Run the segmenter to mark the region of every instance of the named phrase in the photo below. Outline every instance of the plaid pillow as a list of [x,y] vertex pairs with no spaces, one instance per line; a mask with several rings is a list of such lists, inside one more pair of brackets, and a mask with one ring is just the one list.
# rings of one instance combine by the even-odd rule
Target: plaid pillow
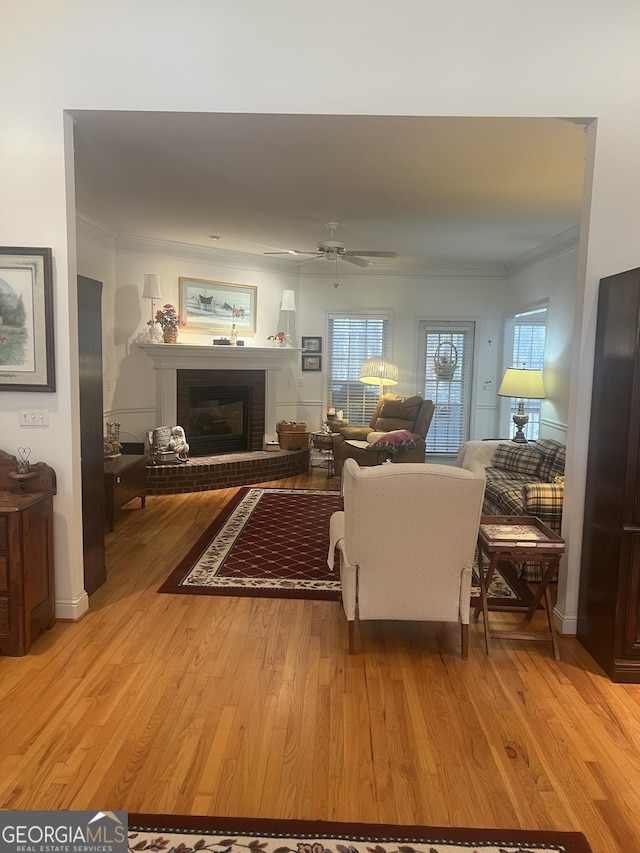
[[526,475],[534,477],[538,475],[538,470],[542,461],[542,456],[539,450],[533,447],[516,445],[500,444],[496,449],[491,463],[492,467],[512,472]]
[[538,474],[539,478],[545,482],[551,482],[555,476],[564,474],[566,451],[565,445],[553,439],[537,439],[534,445],[541,452],[543,457]]

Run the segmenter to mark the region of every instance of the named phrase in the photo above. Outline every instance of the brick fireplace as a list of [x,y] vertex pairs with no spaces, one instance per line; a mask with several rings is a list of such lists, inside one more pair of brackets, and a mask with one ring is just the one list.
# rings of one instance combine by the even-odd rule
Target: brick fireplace
[[177,371],[219,371],[236,376],[245,371],[260,371],[264,376],[264,415],[263,434],[276,434],[276,396],[277,374],[288,360],[299,355],[299,350],[291,348],[260,347],[203,346],[177,343],[179,344],[137,344],[152,359],[156,377],[156,425],[177,425]]
[[250,393],[247,429],[247,449],[190,458],[186,464],[147,465],[147,494],[170,494],[217,489],[284,478],[308,472],[309,450],[267,452],[263,449],[265,435],[276,435],[276,396],[277,374],[288,359],[298,355],[299,350],[255,347],[219,347],[182,344],[138,344],[153,361],[156,378],[156,425],[184,425],[185,411],[184,388],[188,386],[218,388],[246,387]]

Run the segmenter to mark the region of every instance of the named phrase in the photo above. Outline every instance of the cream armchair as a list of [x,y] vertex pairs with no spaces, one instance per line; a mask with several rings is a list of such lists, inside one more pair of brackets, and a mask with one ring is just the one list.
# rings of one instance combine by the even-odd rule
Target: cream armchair
[[354,460],[346,459],[343,471],[344,511],[333,514],[330,521],[329,567],[333,568],[336,546],[340,553],[340,575],[343,605],[349,628],[349,650],[353,653],[355,645],[355,621],[375,619],[456,622],[461,623],[462,657],[467,659],[471,579],[485,485],[483,476],[452,466],[414,463],[360,468]]

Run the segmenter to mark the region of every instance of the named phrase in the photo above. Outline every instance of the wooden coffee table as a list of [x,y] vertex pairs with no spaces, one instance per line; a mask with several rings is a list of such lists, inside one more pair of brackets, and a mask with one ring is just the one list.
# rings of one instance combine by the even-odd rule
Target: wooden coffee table
[[[560,558],[565,548],[565,541],[534,516],[482,516],[478,536],[478,569],[480,584],[480,603],[475,607],[474,616],[477,620],[481,609],[483,613],[486,653],[490,656],[490,639],[507,639],[551,642],[555,659],[560,660],[557,636],[552,614],[552,605],[549,583],[558,567]],[[515,630],[490,630],[487,592],[497,565],[502,560],[520,561],[524,559],[533,560],[542,564],[542,579],[539,583],[532,602],[528,607],[513,607],[512,612],[526,612]],[[545,632],[528,630],[532,618],[544,597],[549,631]],[[489,559],[488,569],[484,570],[484,556]]]

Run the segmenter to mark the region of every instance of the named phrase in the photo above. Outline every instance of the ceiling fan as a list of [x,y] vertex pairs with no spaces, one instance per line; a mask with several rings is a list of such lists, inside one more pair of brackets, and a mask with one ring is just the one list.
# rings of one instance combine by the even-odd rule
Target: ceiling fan
[[345,244],[335,239],[335,231],[338,227],[338,222],[327,222],[325,226],[329,232],[329,239],[319,241],[315,250],[291,250],[266,252],[265,255],[311,255],[318,259],[325,258],[329,260],[342,260],[363,267],[369,266],[368,257],[389,258],[398,257],[396,252],[360,250],[348,250]]

